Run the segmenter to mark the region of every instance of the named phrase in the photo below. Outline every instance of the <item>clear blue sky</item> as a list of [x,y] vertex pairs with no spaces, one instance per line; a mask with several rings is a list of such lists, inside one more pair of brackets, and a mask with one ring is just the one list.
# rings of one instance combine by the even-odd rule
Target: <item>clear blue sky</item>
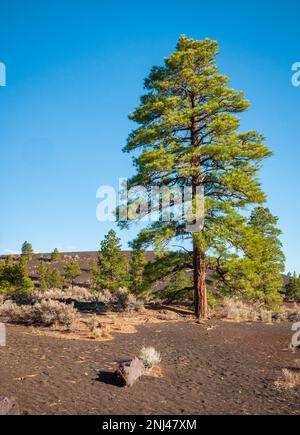
[[[1,204],[0,227],[0,253],[17,252],[25,239],[30,240],[36,252],[45,252],[57,247],[63,251],[97,249],[100,241],[111,225],[101,224],[96,220],[95,211],[97,203],[95,192],[100,184],[116,184],[119,177],[126,177],[132,173],[130,156],[122,154],[121,150],[133,126],[126,116],[138,103],[144,79],[152,65],[161,64],[164,57],[172,52],[181,33],[196,39],[208,37],[219,41],[221,52],[219,63],[222,71],[231,77],[233,86],[244,90],[252,104],[250,111],[243,115],[242,129],[257,129],[267,136],[267,142],[275,155],[265,163],[262,173],[263,186],[268,195],[268,205],[280,219],[280,225],[284,233],[282,239],[287,260],[287,269],[299,271],[300,219],[299,189],[300,181],[299,161],[300,157],[300,89],[291,85],[291,67],[294,62],[300,62],[299,0],[276,1],[272,0],[247,2],[235,1],[170,0],[145,2],[138,1],[66,0],[12,0],[1,3],[0,20],[0,62],[5,62],[7,69],[7,87],[0,87],[0,133],[1,161],[0,182]],[[125,249],[132,234],[125,231],[121,234]]]

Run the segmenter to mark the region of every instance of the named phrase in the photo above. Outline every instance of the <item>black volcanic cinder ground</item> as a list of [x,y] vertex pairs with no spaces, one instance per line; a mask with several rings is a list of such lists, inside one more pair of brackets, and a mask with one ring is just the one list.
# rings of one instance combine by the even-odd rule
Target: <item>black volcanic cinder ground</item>
[[[287,349],[291,337],[290,324],[267,325],[258,323],[246,324],[212,321],[212,330],[195,322],[174,322],[139,325],[135,334],[114,334],[114,340],[102,342],[63,339],[42,335],[33,335],[26,327],[8,326],[7,348],[0,348],[0,395],[16,398],[24,411],[35,414],[300,414],[300,392],[280,392],[274,388],[274,381],[280,376],[282,368],[292,367],[297,356]],[[130,389],[123,389],[111,384],[112,373],[116,366],[116,361],[137,355],[142,345],[153,345],[162,353],[162,376],[154,377],[145,376]]]

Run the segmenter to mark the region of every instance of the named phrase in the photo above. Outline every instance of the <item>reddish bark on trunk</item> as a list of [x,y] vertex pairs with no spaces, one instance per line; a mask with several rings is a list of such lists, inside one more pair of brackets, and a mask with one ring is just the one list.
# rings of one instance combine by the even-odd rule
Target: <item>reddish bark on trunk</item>
[[194,300],[195,314],[198,319],[203,319],[203,320],[207,319],[208,315],[207,289],[206,284],[206,264],[205,253],[196,246],[194,246]]

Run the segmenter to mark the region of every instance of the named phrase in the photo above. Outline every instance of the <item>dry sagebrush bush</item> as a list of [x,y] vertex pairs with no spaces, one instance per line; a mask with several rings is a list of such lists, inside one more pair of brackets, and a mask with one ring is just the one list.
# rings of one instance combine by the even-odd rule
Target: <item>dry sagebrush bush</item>
[[283,321],[287,321],[295,323],[300,321],[300,307],[296,302],[293,307],[290,307],[282,306],[280,311],[277,316],[278,316],[278,320]]
[[63,290],[59,289],[51,289],[41,292],[40,290],[36,295],[38,300],[48,299],[55,300],[64,300],[65,298],[65,293]]
[[47,326],[51,326],[56,323],[69,328],[73,328],[75,324],[77,316],[77,311],[72,305],[68,305],[55,301],[42,301],[31,306],[29,305],[23,305],[19,306],[11,301],[6,301],[0,308],[0,317],[11,323],[35,325]]
[[159,352],[153,347],[152,346],[148,347],[143,346],[140,352],[139,358],[143,361],[146,367],[151,368],[160,363],[161,361],[161,356]]
[[129,293],[126,289],[120,289],[114,293],[114,302],[116,303],[117,307],[119,310],[128,311],[140,311],[144,309],[144,302],[141,298],[136,298],[133,294]]
[[39,292],[38,294],[38,298],[41,299],[64,300],[68,300],[69,299],[79,301],[93,301],[95,298],[91,292],[85,288],[77,287],[72,288],[69,288],[65,290],[57,289],[51,289],[44,292]]
[[113,294],[108,290],[104,290],[96,294],[94,294],[85,288],[77,287],[64,290],[54,289],[38,293],[37,297],[39,301],[48,300],[55,300],[62,301],[71,300],[83,302],[97,302],[106,305],[115,305],[119,310],[128,311],[141,311],[144,307],[144,301],[141,299],[136,297],[125,289],[119,289]]
[[10,323],[23,323],[23,319],[25,318],[27,312],[28,312],[27,308],[29,307],[25,306],[19,306],[10,300],[8,300],[0,306],[0,318]]
[[104,290],[100,292],[95,297],[97,302],[107,305],[112,303],[113,299],[112,293],[108,290]]
[[266,308],[262,307],[257,303],[246,303],[238,299],[232,298],[225,298],[221,304],[222,308],[222,314],[227,318],[234,321],[238,322],[245,321],[249,321],[253,322],[260,321],[266,323],[272,323],[273,317],[272,311],[271,311]]
[[55,322],[63,326],[73,329],[76,321],[77,315],[77,311],[73,305],[69,305],[55,301],[42,301],[42,302],[33,306],[34,312],[36,316],[37,321],[39,322],[39,318],[42,325],[53,325]]
[[244,302],[237,299],[225,298],[222,303],[223,313],[225,317],[229,319],[237,322],[244,321],[258,321],[258,315],[257,308],[253,306],[244,303]]
[[273,315],[272,311],[262,308],[260,310],[260,319],[263,323],[267,323],[271,324],[273,321]]

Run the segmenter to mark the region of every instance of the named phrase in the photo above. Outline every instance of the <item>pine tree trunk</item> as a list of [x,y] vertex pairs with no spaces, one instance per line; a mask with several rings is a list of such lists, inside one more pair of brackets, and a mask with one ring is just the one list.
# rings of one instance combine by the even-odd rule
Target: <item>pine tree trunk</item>
[[[193,255],[194,255],[193,261],[194,265],[194,302],[195,314],[198,320],[203,319],[203,320],[207,319],[208,315],[207,289],[206,286],[206,257],[205,252],[199,244],[194,233],[193,243],[194,247]],[[193,208],[196,214],[197,200],[197,187],[200,187],[202,182],[201,169],[199,156],[193,160],[192,163],[193,172],[194,171],[192,183],[193,199],[194,203]],[[199,123],[194,115],[191,119],[191,145],[197,149],[200,145],[198,134]],[[196,105],[195,97],[192,97],[191,102],[191,107],[194,109]]]
[[202,319],[206,320],[208,316],[207,288],[206,285],[206,263],[205,254],[194,242],[194,302],[195,314],[198,320]]

